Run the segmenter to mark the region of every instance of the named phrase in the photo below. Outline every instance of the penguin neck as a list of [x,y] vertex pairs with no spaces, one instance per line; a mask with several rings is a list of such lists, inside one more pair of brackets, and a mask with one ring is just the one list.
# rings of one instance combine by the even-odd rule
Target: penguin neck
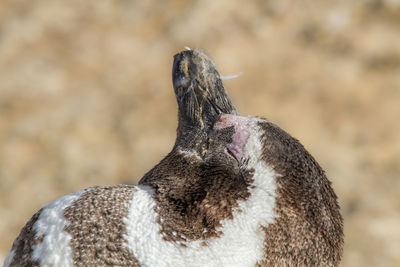
[[158,191],[158,189],[164,186],[168,186],[171,188],[176,188],[181,186],[185,186],[185,184],[179,184],[178,181],[185,179],[192,174],[194,181],[196,176],[194,171],[198,169],[203,159],[201,155],[207,141],[207,134],[204,128],[200,127],[201,120],[189,120],[183,111],[181,111],[181,107],[179,105],[177,135],[173,148],[161,161],[142,177],[138,184],[152,187],[158,193],[163,193]]
[[205,148],[206,143],[208,138],[208,132],[206,128],[202,128],[197,125],[192,124],[180,119],[178,123],[177,135],[174,146],[171,152],[172,153],[174,152],[185,151],[192,154],[196,154],[201,156]]

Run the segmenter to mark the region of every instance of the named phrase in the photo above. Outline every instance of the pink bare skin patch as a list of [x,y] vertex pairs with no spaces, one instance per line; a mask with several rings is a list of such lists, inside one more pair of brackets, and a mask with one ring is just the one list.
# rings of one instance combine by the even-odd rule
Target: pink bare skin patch
[[239,163],[245,154],[245,147],[247,143],[248,139],[250,135],[249,126],[249,118],[232,115],[226,114],[221,116],[219,120],[215,123],[214,128],[216,130],[222,129],[233,126],[235,131],[232,137],[232,142],[227,145],[227,149],[236,159]]

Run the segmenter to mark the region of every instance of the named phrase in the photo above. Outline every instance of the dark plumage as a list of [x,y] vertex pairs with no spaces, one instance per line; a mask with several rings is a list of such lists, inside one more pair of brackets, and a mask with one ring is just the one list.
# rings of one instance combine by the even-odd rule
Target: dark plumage
[[343,220],[340,213],[336,195],[331,187],[331,183],[320,166],[299,142],[277,126],[272,123],[266,121],[259,124],[263,132],[262,136],[263,148],[262,159],[270,165],[280,175],[277,179],[278,185],[276,203],[277,216],[275,223],[263,228],[266,234],[265,244],[269,244],[265,248],[266,256],[260,265],[282,265],[329,266],[335,266],[339,264],[343,250]]

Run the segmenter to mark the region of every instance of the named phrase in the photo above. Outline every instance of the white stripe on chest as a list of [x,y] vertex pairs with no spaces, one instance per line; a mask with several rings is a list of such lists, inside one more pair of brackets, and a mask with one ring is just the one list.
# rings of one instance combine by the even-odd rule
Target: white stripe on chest
[[30,259],[38,262],[40,266],[72,266],[72,261],[73,257],[72,250],[69,244],[70,239],[72,238],[70,234],[64,231],[64,229],[69,223],[64,216],[64,210],[69,206],[85,192],[91,189],[87,189],[64,196],[54,201],[45,207],[43,208],[37,221],[33,226],[33,230],[36,232],[35,237],[36,238],[43,236],[43,241],[33,247],[33,251]]
[[239,206],[234,212],[234,220],[223,220],[219,229],[224,233],[220,238],[211,238],[206,240],[206,246],[202,246],[203,240],[182,242],[188,247],[182,247],[177,243],[164,241],[160,233],[161,228],[157,221],[158,216],[154,209],[156,205],[150,188],[139,186],[132,199],[128,217],[124,221],[127,226],[127,233],[125,237],[128,247],[142,266],[254,266],[263,256],[265,234],[260,227],[272,223],[276,215],[274,211],[275,203],[276,175],[260,158],[261,145],[258,140],[259,135],[250,138],[246,147],[250,159],[249,165],[255,169],[253,188],[249,189],[251,196],[245,201],[238,201]]

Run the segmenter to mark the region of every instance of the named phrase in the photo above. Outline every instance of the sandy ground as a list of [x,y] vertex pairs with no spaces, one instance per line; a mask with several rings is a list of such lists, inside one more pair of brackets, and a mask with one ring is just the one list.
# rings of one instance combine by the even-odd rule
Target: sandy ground
[[134,183],[169,151],[174,141],[177,111],[171,83],[171,70],[173,55],[185,46],[202,48],[214,58],[221,72],[226,75],[244,72],[240,78],[224,83],[241,114],[264,116],[275,122],[301,141],[326,170],[339,197],[345,221],[345,250],[342,266],[400,266],[400,53],[400,0],[331,1],[269,0],[249,1],[227,0],[183,1],[110,1],[2,0],[0,6],[0,254],[4,257],[21,228],[34,212],[57,197],[89,186],[120,183]]

